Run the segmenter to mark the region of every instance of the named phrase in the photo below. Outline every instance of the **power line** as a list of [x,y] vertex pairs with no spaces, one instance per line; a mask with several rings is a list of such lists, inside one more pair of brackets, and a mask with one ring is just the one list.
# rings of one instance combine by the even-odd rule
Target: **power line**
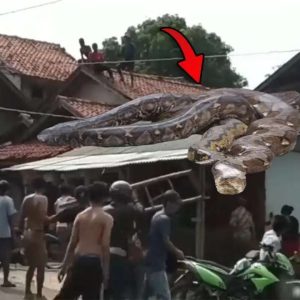
[[26,7],[14,10],[9,11],[2,13],[0,13],[0,16],[9,15],[7,14],[12,14],[24,11],[33,9],[38,8],[45,6],[46,6],[58,3],[64,1],[62,0],[54,0],[56,1],[52,1],[36,5]]
[[[134,62],[140,63],[141,62],[154,62],[173,61],[183,60],[183,57],[174,57],[172,58],[158,58],[146,59],[124,60],[109,61],[97,62],[85,62],[79,63],[75,61],[74,62],[62,63],[55,63],[54,61],[53,65],[61,65],[59,66],[72,65],[78,66],[85,65],[91,65],[112,64],[116,64]],[[205,59],[221,58],[226,57],[237,57],[252,56],[263,55],[278,54],[287,53],[300,52],[300,49],[291,49],[289,50],[278,50],[263,52],[256,52],[229,54],[223,54],[205,55]],[[0,65],[0,69],[5,69],[11,71],[15,71],[13,66],[10,66]],[[60,0],[58,1],[62,1],[64,0]]]
[[85,118],[69,116],[57,114],[47,113],[31,111],[26,110],[18,109],[9,108],[0,106],[0,111],[8,111],[12,112],[25,113],[33,115],[47,116],[58,117],[69,119],[80,120],[78,119],[83,119]]
[[[263,52],[256,52],[229,54],[223,54],[205,55],[205,59],[219,58],[228,57],[249,56],[264,55],[276,54],[285,53],[300,52],[300,49],[292,49],[288,50],[279,50]],[[164,61],[181,60],[184,58],[182,57],[174,57],[172,58],[161,58],[145,59],[125,60],[110,61],[98,62],[89,62],[77,63],[80,65],[87,65],[106,64],[116,64],[120,63],[137,62],[155,62]]]

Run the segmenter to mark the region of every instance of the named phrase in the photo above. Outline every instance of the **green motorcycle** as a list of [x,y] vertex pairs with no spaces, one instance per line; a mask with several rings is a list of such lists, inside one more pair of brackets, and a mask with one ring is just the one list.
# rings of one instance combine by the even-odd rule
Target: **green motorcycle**
[[172,299],[181,300],[188,300],[197,299],[201,300],[216,299],[248,300],[253,299],[262,299],[266,300],[281,299],[287,300],[292,299],[300,299],[300,281],[294,280],[295,273],[292,265],[289,259],[281,253],[273,253],[271,246],[262,246],[267,254],[263,261],[259,261],[259,251],[251,251],[242,259],[237,262],[235,266],[231,269],[211,261],[203,260],[199,260],[189,257],[179,263],[179,267],[180,273],[171,287]]

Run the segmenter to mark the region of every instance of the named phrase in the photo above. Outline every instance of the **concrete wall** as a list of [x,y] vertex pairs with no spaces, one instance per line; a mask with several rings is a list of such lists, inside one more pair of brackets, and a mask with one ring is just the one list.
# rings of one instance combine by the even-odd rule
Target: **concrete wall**
[[281,206],[285,204],[292,205],[295,209],[294,214],[300,221],[300,153],[296,152],[292,152],[281,157],[276,158],[270,168],[266,173],[266,184],[267,206],[267,215],[271,212],[275,214],[280,213]]
[[75,96],[79,98],[87,99],[93,101],[104,103],[111,105],[120,105],[128,101],[118,93],[117,93],[98,83],[94,82],[86,82],[85,84],[81,86],[81,88],[77,91]]
[[97,82],[87,76],[83,75],[79,76],[73,80],[71,85],[66,88],[61,94],[64,96],[80,98],[97,102],[110,105],[120,105],[128,101],[123,95],[108,86],[104,82],[102,84],[100,80]]
[[15,86],[19,89],[21,89],[21,77],[18,75],[11,74],[10,72],[3,70],[2,72]]

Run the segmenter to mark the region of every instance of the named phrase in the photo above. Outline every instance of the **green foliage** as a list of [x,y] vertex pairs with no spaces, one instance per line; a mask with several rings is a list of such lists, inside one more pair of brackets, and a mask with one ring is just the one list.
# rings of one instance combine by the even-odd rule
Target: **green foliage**
[[[130,35],[137,51],[136,59],[165,58],[182,57],[181,52],[176,42],[168,35],[160,31],[160,27],[172,27],[182,32],[188,39],[194,48],[196,53],[203,53],[206,55],[227,54],[234,50],[222,41],[221,38],[214,33],[208,33],[201,25],[187,26],[185,19],[175,15],[170,15],[166,14],[156,19],[149,19],[135,27],[131,25],[125,33]],[[242,87],[247,85],[247,81],[232,68],[230,60],[226,57],[220,58],[208,58],[204,60],[204,66],[202,78],[202,84],[211,87]],[[184,77],[188,80],[191,79],[177,66],[176,61],[143,62],[137,63],[134,71],[149,74],[153,74],[165,76]],[[120,52],[121,46],[116,38],[112,37],[103,42],[103,46],[108,60],[117,60],[122,58]]]

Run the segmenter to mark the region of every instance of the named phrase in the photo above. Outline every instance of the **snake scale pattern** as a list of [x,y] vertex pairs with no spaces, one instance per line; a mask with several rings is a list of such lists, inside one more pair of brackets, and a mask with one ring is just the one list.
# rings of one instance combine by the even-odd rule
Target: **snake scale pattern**
[[220,194],[239,194],[246,188],[246,174],[261,172],[269,168],[274,157],[286,154],[295,147],[300,126],[299,117],[299,94],[295,92],[270,94],[245,89],[231,88],[223,88],[203,91],[198,96],[166,94],[154,94],[138,98],[98,116],[59,124],[44,130],[38,136],[39,140],[50,145],[63,145],[68,144],[74,147],[85,146],[101,146],[105,147],[147,145],[186,138],[193,134],[202,134],[198,143],[187,149],[187,159],[200,164],[207,163],[211,164],[216,187]]

